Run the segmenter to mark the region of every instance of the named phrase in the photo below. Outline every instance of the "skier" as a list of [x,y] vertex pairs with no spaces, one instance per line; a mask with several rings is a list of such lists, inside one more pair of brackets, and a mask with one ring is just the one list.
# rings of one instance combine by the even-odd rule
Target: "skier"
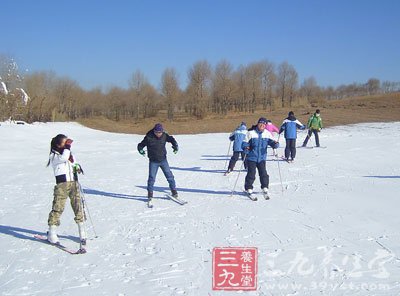
[[295,158],[296,154],[296,147],[297,129],[305,130],[305,126],[298,120],[296,118],[293,111],[290,111],[287,118],[284,120],[279,132],[280,135],[284,130],[284,135],[286,140],[285,155],[285,159],[289,162],[293,162]]
[[307,125],[309,130],[307,135],[303,143],[302,147],[306,147],[309,139],[311,137],[312,133],[314,133],[316,145],[316,147],[320,147],[318,131],[319,132],[323,129],[322,119],[320,115],[320,111],[318,108],[315,113],[309,118],[308,123]]
[[56,184],[54,188],[54,196],[51,211],[48,218],[48,222],[49,228],[47,238],[50,243],[55,244],[59,243],[59,239],[57,233],[57,228],[60,224],[60,218],[64,210],[66,201],[69,196],[70,200],[70,203],[74,213],[75,217],[74,219],[78,226],[80,239],[82,244],[86,244],[86,234],[84,226],[84,217],[79,187],[75,178],[74,174],[82,172],[81,171],[80,165],[75,162],[75,160],[70,151],[73,140],[62,134],[58,134],[56,137],[52,138],[49,159],[47,166],[52,165],[56,181]]
[[278,126],[277,128],[274,124],[272,124],[271,120],[267,120],[266,130],[268,130],[271,134],[274,133],[274,132],[278,134],[279,132]]
[[[230,160],[227,171],[226,170],[225,175],[228,175],[234,168],[236,163],[239,158],[239,154],[244,162],[244,157],[245,155],[243,151],[242,144],[243,141],[246,136],[247,132],[246,122],[242,122],[232,134],[230,135],[229,140],[234,142],[233,143],[233,155]],[[244,166],[246,170],[246,163],[244,163]]]
[[[272,135],[275,131],[276,134],[279,134],[279,130],[278,127],[277,127],[273,124],[272,124],[271,120],[267,120],[266,130],[268,130]],[[276,156],[277,156],[277,152],[276,149],[273,149],[273,155]],[[278,138],[278,143],[279,141],[279,136]]]
[[161,168],[169,184],[170,189],[173,197],[178,199],[178,193],[176,189],[175,179],[171,171],[166,157],[167,153],[165,146],[167,141],[172,144],[173,152],[176,154],[178,151],[178,144],[174,138],[165,132],[161,123],[157,123],[154,128],[147,132],[147,133],[143,140],[138,144],[137,149],[141,155],[145,156],[145,151],[143,150],[147,145],[147,149],[149,161],[149,173],[147,185],[149,207],[151,203],[153,196],[153,190],[156,177],[158,169]]
[[258,170],[260,178],[261,186],[265,199],[269,199],[269,195],[268,191],[269,185],[269,176],[266,169],[267,146],[270,146],[275,149],[279,147],[279,143],[273,140],[270,132],[266,130],[267,119],[263,118],[260,118],[255,128],[247,132],[246,137],[242,143],[242,147],[247,154],[246,160],[247,164],[247,174],[245,180],[245,189],[248,195],[251,199],[256,200],[252,195],[253,193],[253,184],[255,180],[256,169]]
[[[265,127],[266,130],[269,131],[272,135],[274,132],[278,134],[279,132],[278,126],[277,128],[274,124],[273,125],[271,120],[266,119],[267,123]],[[257,126],[257,124],[253,125],[252,126],[252,127],[247,130],[249,131],[254,130]]]

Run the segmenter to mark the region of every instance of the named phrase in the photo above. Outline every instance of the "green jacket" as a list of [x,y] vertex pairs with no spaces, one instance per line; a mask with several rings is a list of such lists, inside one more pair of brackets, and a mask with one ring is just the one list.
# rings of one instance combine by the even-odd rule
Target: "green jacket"
[[309,129],[319,130],[323,128],[322,121],[321,117],[320,116],[316,116],[315,112],[309,119],[307,124]]

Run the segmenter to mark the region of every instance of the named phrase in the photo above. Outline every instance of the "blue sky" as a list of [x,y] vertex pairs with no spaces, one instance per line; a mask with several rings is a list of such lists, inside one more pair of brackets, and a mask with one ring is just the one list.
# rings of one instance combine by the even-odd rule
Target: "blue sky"
[[128,87],[128,81],[134,71],[140,69],[154,86],[159,87],[161,74],[166,67],[175,67],[179,74],[182,87],[187,84],[187,69],[196,61],[206,59],[213,65],[225,58],[235,66],[265,59],[277,64],[286,61],[295,66],[301,80],[313,75],[322,86],[363,82],[374,76],[382,80],[400,81],[400,1],[356,1],[324,0],[242,1],[226,0],[178,1],[169,0],[161,1],[27,1],[4,0],[0,2],[0,53],[14,57],[22,69],[32,72],[51,69],[59,76],[67,76],[75,80],[86,89],[100,86],[106,89],[112,86]]

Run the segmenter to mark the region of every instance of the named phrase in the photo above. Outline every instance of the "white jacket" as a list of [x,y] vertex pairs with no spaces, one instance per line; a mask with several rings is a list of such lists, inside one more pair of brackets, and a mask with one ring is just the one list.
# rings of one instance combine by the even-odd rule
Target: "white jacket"
[[71,162],[69,160],[71,153],[69,149],[64,149],[63,153],[61,154],[58,152],[53,150],[49,157],[53,168],[55,177],[62,175],[66,175],[66,181],[74,181],[73,166]]

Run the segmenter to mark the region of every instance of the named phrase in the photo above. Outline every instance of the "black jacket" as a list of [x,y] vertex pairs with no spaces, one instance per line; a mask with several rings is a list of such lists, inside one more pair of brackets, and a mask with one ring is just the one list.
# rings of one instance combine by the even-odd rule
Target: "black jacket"
[[175,139],[171,136],[164,132],[160,138],[155,135],[153,129],[146,133],[146,135],[143,140],[139,143],[137,147],[138,151],[143,150],[143,148],[147,146],[147,151],[148,157],[151,161],[160,162],[166,159],[167,152],[165,146],[167,142],[171,143],[174,150],[178,150],[178,144]]

